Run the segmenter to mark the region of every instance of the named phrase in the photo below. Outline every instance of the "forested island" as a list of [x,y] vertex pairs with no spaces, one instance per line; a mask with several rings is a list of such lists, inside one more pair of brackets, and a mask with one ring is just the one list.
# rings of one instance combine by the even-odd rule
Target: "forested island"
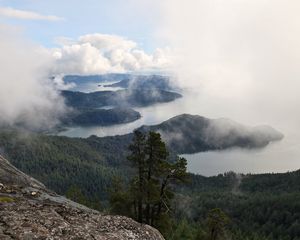
[[152,89],[137,89],[133,90],[129,90],[107,91],[103,91],[87,93],[80,92],[66,91],[62,91],[62,95],[65,99],[68,106],[79,108],[87,107],[92,108],[98,108],[106,106],[121,106],[142,107],[151,105],[157,103],[162,103],[174,101],[178,98],[182,97],[179,93],[164,91],[166,90]]
[[151,126],[142,126],[139,130],[147,132],[148,131],[156,131],[162,134],[162,138],[167,142],[168,146],[179,154],[189,153],[193,153],[211,150],[216,150],[227,149],[232,147],[251,148],[257,148],[264,147],[271,142],[280,140],[283,138],[283,134],[269,126],[264,126],[248,127],[228,119],[211,119],[196,115],[184,114],[174,117],[157,125]]
[[131,122],[141,118],[141,114],[133,109],[124,107],[114,107],[116,108],[106,109],[84,108],[73,109],[73,111],[68,114],[63,118],[61,119],[61,123],[65,126],[108,126],[118,124]]
[[122,87],[122,90],[110,91],[103,91],[85,92],[65,90],[60,92],[65,101],[66,105],[69,109],[67,115],[61,119],[61,123],[62,127],[79,126],[105,126],[133,122],[141,117],[140,113],[131,108],[138,107],[145,107],[153,105],[175,101],[177,99],[182,97],[182,95],[176,92],[172,91],[174,89],[168,77],[156,75],[145,76],[143,75],[117,74],[110,74],[106,75],[83,76],[69,75],[64,77],[64,81],[68,84],[74,84],[77,86],[87,83],[97,85],[95,84],[119,80],[117,83],[103,86],[110,87]]

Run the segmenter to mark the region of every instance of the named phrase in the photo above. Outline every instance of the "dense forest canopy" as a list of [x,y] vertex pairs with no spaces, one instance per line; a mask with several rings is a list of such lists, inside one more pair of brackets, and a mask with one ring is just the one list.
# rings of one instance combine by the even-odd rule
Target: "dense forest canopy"
[[[227,173],[211,177],[189,174],[187,182],[173,188],[175,195],[172,204],[172,223],[168,231],[173,231],[173,239],[197,239],[197,237],[205,235],[207,225],[206,223],[209,211],[213,209],[220,208],[231,219],[226,228],[226,234],[231,234],[236,239],[299,239],[300,199],[300,170],[295,172],[272,174],[248,174],[244,175],[232,173]],[[15,166],[44,183],[51,189],[75,199],[95,208],[109,211],[109,199],[114,180],[117,175],[125,186],[129,184],[130,176],[134,176],[135,172],[127,158],[129,154],[128,147],[132,140],[132,134],[121,136],[100,138],[95,136],[87,138],[72,138],[29,133],[12,130],[1,130],[0,135],[1,153],[11,161]]]

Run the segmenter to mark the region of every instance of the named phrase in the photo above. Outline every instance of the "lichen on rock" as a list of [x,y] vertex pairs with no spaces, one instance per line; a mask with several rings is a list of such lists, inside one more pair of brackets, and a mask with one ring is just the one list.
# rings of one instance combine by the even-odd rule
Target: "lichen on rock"
[[128,217],[118,216],[104,215],[96,211],[73,202],[49,190],[42,184],[13,167],[7,160],[0,156],[0,199],[12,199],[12,201],[0,201],[0,239],[7,240],[13,239],[24,240],[40,239],[51,240],[144,240],[163,240],[162,235],[155,229],[147,225],[138,223]]

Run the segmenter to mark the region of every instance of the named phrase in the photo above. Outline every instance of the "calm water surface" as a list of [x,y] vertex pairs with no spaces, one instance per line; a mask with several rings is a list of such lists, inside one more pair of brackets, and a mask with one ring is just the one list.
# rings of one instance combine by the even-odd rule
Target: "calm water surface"
[[[233,171],[241,173],[254,173],[277,172],[283,172],[300,169],[300,134],[291,130],[288,123],[274,122],[270,118],[268,123],[283,132],[285,136],[283,141],[272,143],[268,146],[262,149],[255,150],[235,149],[220,151],[211,151],[202,153],[183,155],[188,161],[188,169],[190,172],[197,173],[207,176],[214,175],[228,171]],[[184,113],[196,114],[212,118],[227,117],[231,118],[244,124],[252,125],[265,124],[264,118],[252,118],[250,122],[246,113],[244,118],[234,114],[237,112],[231,111],[231,108],[215,111],[207,107],[205,103],[198,100],[196,95],[190,94],[185,94],[186,97],[182,98],[170,103],[160,104],[148,107],[134,109],[141,113],[142,118],[134,122],[130,123],[104,127],[76,127],[70,128],[58,134],[73,137],[88,137],[91,135],[96,135],[100,137],[126,134],[131,132],[142,125],[151,125],[160,123],[174,116]],[[90,89],[94,88],[90,85]]]

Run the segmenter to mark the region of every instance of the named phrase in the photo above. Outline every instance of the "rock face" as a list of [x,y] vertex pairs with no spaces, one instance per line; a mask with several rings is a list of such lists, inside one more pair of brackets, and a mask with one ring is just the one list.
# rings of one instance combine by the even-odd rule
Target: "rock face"
[[58,240],[75,240],[84,239],[103,240],[162,240],[164,239],[158,231],[150,226],[138,223],[131,219],[125,217],[104,215],[100,213],[73,202],[46,189],[44,185],[13,167],[7,160],[0,156],[0,240],[12,239],[29,240],[33,239]]

